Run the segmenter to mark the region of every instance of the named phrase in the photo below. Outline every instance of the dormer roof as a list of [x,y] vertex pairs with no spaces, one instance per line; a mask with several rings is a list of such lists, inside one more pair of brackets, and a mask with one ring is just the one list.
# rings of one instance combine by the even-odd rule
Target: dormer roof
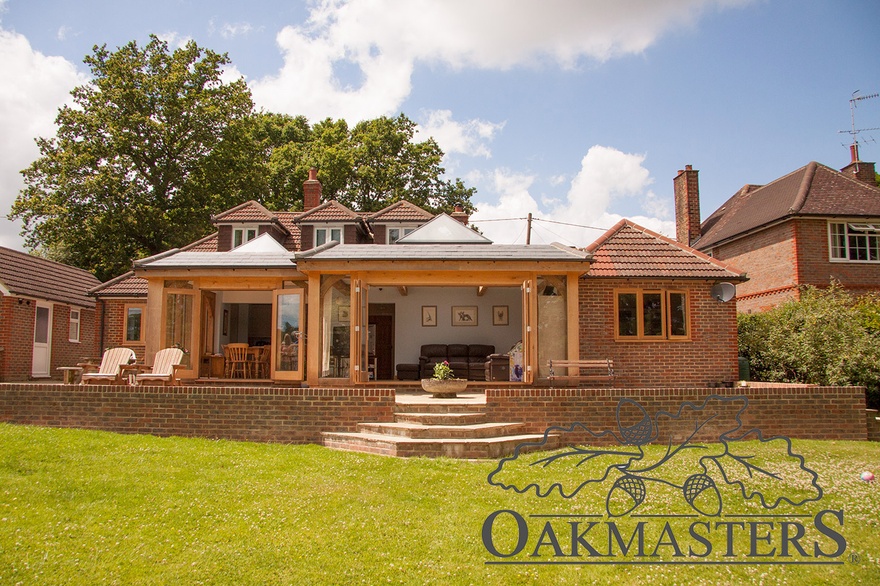
[[368,221],[380,223],[395,222],[427,222],[434,218],[433,214],[406,200],[401,200],[367,216]]
[[277,216],[255,200],[250,200],[212,217],[213,224],[224,223],[270,223],[277,222]]
[[296,223],[346,222],[351,222],[356,221],[361,218],[361,214],[355,212],[335,200],[329,200],[299,215],[295,219]]

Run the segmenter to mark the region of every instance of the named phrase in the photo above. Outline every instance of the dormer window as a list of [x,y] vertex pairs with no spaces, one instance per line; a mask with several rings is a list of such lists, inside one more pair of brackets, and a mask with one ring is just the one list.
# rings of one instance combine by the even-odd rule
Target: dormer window
[[389,227],[387,240],[388,244],[393,244],[397,242],[402,237],[409,234],[414,231],[419,227],[413,224],[413,226],[409,226]]
[[233,228],[233,249],[249,241],[252,240],[258,236],[258,228],[254,224],[249,226],[244,226]]
[[343,231],[342,227],[323,226],[319,227],[315,226],[315,246],[320,246],[330,241],[335,241],[340,243],[344,243],[343,235]]

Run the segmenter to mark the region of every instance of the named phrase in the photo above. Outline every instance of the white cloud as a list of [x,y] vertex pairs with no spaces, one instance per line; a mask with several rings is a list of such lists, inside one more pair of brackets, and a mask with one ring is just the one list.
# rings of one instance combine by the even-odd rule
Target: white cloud
[[[531,242],[535,244],[555,241],[580,247],[590,244],[605,230],[617,223],[623,216],[609,212],[614,199],[638,196],[651,205],[644,210],[648,213],[665,213],[658,205],[660,201],[649,188],[654,181],[643,165],[644,155],[624,153],[614,148],[596,145],[583,157],[580,170],[572,181],[564,200],[542,205],[529,192],[537,177],[531,175],[514,173],[506,170],[496,170],[489,183],[488,192],[498,196],[498,204],[476,201],[477,212],[471,218],[488,238],[498,243],[525,243],[524,218],[531,212],[534,217]],[[666,235],[674,235],[674,222],[658,217],[637,215],[629,218],[638,224]],[[481,222],[479,221],[518,218],[510,222]]]
[[230,39],[238,37],[247,37],[254,33],[263,31],[262,27],[256,27],[248,22],[224,23],[218,26],[213,19],[210,19],[208,29],[210,34],[217,32],[223,39]]
[[[710,6],[732,4],[738,0],[634,0],[614,2],[603,0],[443,0],[409,0],[403,3],[396,0],[322,0],[313,4],[309,20],[304,26],[287,26],[275,37],[285,62],[279,73],[251,82],[256,102],[266,109],[320,119],[329,116],[351,122],[396,112],[410,92],[411,74],[417,63],[454,68],[503,69],[547,64],[565,68],[576,67],[586,60],[602,62],[618,56],[642,52],[673,27],[689,26]],[[356,87],[341,80],[333,68],[341,63],[359,68],[363,78]]]
[[38,137],[52,137],[55,132],[54,121],[58,108],[70,99],[69,91],[86,81],[86,76],[78,72],[73,64],[60,57],[47,56],[34,50],[26,38],[19,34],[0,29],[0,78],[8,81],[0,85],[0,127],[3,131],[0,135],[0,219],[0,245],[21,249],[20,225],[5,219],[15,198],[23,185],[20,171],[28,166],[40,154],[33,140]]
[[488,145],[497,133],[503,129],[504,123],[494,123],[478,119],[474,119],[463,122],[459,122],[452,119],[452,112],[448,110],[433,110],[425,113],[425,120],[418,125],[416,138],[423,141],[432,136],[446,155],[455,154],[463,154],[475,157],[491,158],[491,151]]

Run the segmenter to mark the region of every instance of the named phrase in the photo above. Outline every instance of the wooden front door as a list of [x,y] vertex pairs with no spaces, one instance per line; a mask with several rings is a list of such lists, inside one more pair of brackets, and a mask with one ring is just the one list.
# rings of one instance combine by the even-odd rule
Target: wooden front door
[[394,343],[393,316],[389,315],[374,315],[371,313],[369,319],[371,339],[370,348],[375,359],[377,380],[389,380],[393,379],[394,373]]

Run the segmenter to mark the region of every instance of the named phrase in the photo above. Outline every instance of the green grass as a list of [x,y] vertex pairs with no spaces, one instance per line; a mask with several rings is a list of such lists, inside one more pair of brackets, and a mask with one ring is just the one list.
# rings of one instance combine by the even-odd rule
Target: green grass
[[[808,510],[844,509],[847,550],[841,566],[748,566],[640,565],[494,566],[481,540],[481,525],[491,512],[508,508],[524,514],[597,512],[604,510],[605,492],[584,490],[576,499],[518,494],[489,485],[486,478],[498,462],[404,459],[335,452],[316,446],[291,446],[112,434],[99,432],[0,425],[0,584],[566,584],[783,583],[880,584],[880,486],[859,480],[862,469],[880,473],[880,445],[871,443],[795,441],[794,448],[818,474],[826,496]],[[687,505],[660,491],[644,502],[645,512],[687,512]],[[528,560],[543,522],[530,519],[531,539],[528,551],[515,559]],[[724,490],[725,513],[737,510],[735,501]],[[578,479],[579,471],[573,468],[567,477],[566,482]],[[553,548],[544,546],[540,551],[547,559]],[[673,559],[667,546],[660,559]],[[621,519],[621,527],[631,526],[633,520]],[[739,512],[753,510],[740,502]],[[738,537],[737,548],[749,547]]]

